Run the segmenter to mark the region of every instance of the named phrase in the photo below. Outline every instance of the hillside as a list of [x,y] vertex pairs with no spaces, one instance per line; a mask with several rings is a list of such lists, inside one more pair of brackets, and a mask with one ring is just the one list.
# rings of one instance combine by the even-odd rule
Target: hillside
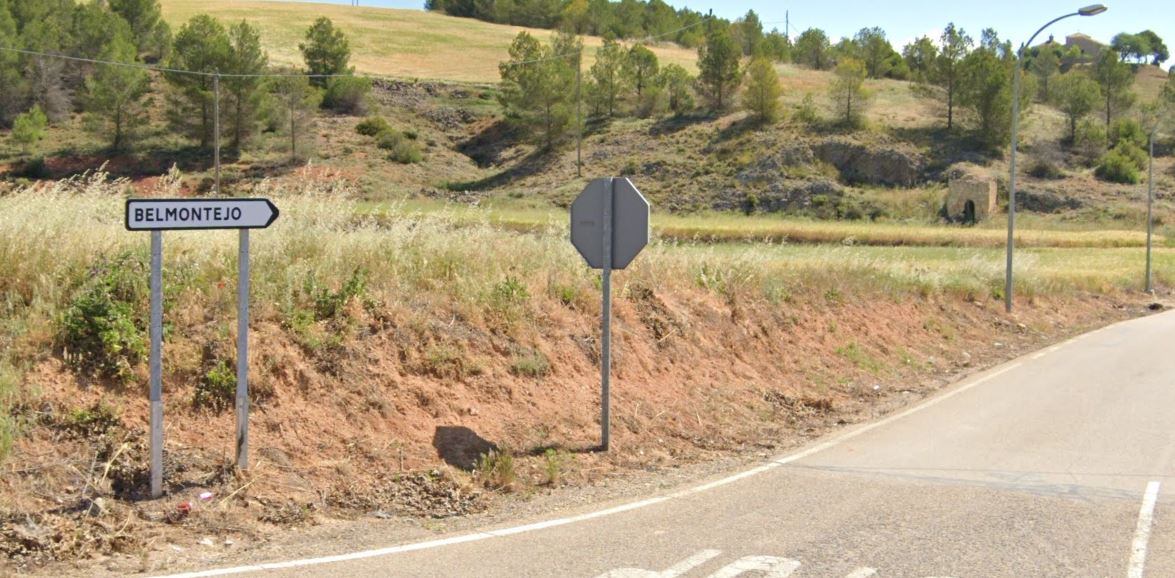
[[[262,40],[273,64],[301,65],[302,60],[298,48],[306,29],[320,16],[327,16],[347,34],[353,52],[352,63],[359,72],[408,79],[414,78],[481,83],[498,82],[498,63],[508,58],[507,47],[520,30],[527,30],[538,38],[548,39],[552,31],[491,24],[471,19],[457,18],[424,11],[317,4],[312,3],[220,0],[161,0],[164,17],[175,31],[194,14],[207,13],[225,22],[246,19],[260,29]],[[663,63],[676,63],[694,70],[697,52],[667,44],[653,48]],[[591,65],[595,49],[603,42],[598,38],[586,38],[586,67]]]

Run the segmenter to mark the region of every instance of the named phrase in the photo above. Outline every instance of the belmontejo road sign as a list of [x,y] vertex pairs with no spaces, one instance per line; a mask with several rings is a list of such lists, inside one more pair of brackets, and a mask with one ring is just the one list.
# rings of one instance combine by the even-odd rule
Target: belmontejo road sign
[[128,199],[125,207],[125,225],[129,231],[149,231],[151,236],[149,393],[150,409],[150,476],[151,496],[156,499],[162,495],[163,479],[163,428],[162,373],[163,231],[174,230],[195,230],[236,229],[239,234],[238,261],[238,304],[236,412],[237,416],[236,447],[237,468],[248,469],[248,372],[249,262],[250,230],[268,228],[279,216],[279,209],[266,198],[247,199]]
[[279,215],[277,207],[267,199],[129,199],[126,204],[126,229],[133,231],[220,229],[250,229],[265,228],[274,222]]

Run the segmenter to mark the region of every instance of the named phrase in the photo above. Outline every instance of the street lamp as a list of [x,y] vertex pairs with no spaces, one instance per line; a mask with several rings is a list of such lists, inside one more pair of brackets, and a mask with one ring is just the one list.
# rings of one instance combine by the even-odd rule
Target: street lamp
[[1011,313],[1013,302],[1013,259],[1016,187],[1016,163],[1021,79],[1024,51],[1040,33],[1053,24],[1063,19],[1075,16],[1094,16],[1105,12],[1108,8],[1100,4],[1095,4],[1080,9],[1076,12],[1064,15],[1051,20],[1035,32],[1017,51],[1015,67],[1012,106],[1011,148],[1008,215],[1007,256],[1005,294],[1005,306],[1007,312]]
[[1153,180],[1154,140],[1159,127],[1157,120],[1151,130],[1149,136],[1148,184],[1147,211],[1146,267],[1145,290],[1148,294],[1153,292],[1152,277],[1152,243],[1153,225],[1152,210],[1154,194]]

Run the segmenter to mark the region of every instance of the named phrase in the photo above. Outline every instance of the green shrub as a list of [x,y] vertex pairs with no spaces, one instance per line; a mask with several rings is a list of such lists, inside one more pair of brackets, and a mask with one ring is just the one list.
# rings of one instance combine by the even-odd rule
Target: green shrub
[[475,476],[486,486],[494,489],[505,490],[512,489],[516,479],[513,457],[507,450],[492,450],[481,455],[476,466]]
[[372,82],[368,78],[349,76],[332,78],[327,86],[323,101],[323,107],[344,114],[363,114],[367,109],[368,101],[372,88]]
[[90,277],[73,299],[60,321],[59,338],[67,363],[76,369],[85,373],[124,382],[132,378],[133,368],[146,356],[146,332],[140,328],[134,307],[145,299],[148,275],[145,264],[139,256],[127,253],[112,260],[102,260],[90,273]]
[[389,159],[402,164],[412,164],[423,161],[423,155],[417,144],[413,142],[402,133],[393,129],[389,129],[377,135],[377,147],[389,151]]
[[1079,123],[1074,144],[1077,150],[1087,163],[1091,164],[1097,161],[1106,152],[1108,139],[1104,125],[1088,120]]
[[529,293],[524,285],[516,278],[508,275],[505,279],[494,286],[491,292],[491,304],[497,308],[507,308],[525,302],[529,297]]
[[19,115],[14,119],[11,134],[12,139],[26,154],[45,137],[49,121],[39,105],[34,105],[30,110]]
[[544,467],[547,477],[547,481],[549,485],[554,486],[558,485],[561,478],[562,471],[566,460],[566,455],[559,451],[553,448],[548,448],[544,453]]
[[37,180],[48,179],[51,175],[48,167],[43,157],[37,156],[24,161],[18,164],[14,171],[14,176]]
[[100,401],[89,407],[75,409],[67,414],[60,423],[63,429],[81,438],[94,438],[122,425],[121,421],[114,408]]
[[547,357],[541,352],[535,349],[531,349],[516,357],[511,367],[511,372],[518,376],[535,378],[542,377],[550,373],[551,368]]
[[193,405],[197,408],[206,408],[216,412],[222,411],[234,405],[235,401],[237,381],[235,371],[227,362],[222,360],[211,368],[197,384],[193,399]]
[[1145,148],[1148,142],[1148,138],[1140,123],[1136,119],[1123,118],[1114,122],[1111,126],[1109,132],[1109,145],[1114,148],[1125,141],[1139,148]]
[[816,106],[814,96],[810,93],[806,93],[803,98],[800,105],[795,114],[795,119],[804,124],[811,125],[817,123],[820,119]]
[[1125,184],[1138,184],[1141,179],[1141,169],[1135,155],[1130,149],[1137,148],[1127,142],[1123,142],[1104,155],[1101,162],[1095,172],[1098,178],[1111,182]]
[[386,131],[391,131],[392,129],[388,122],[381,116],[369,116],[359,123],[356,128],[357,133],[364,136],[374,137]]
[[[362,268],[356,268],[337,291],[320,284],[316,276],[312,275],[308,276],[303,283],[302,294],[309,299],[313,313],[313,321],[319,321],[333,319],[342,314],[346,306],[352,299],[365,297],[367,293],[367,271]],[[308,323],[312,320],[303,320]]]

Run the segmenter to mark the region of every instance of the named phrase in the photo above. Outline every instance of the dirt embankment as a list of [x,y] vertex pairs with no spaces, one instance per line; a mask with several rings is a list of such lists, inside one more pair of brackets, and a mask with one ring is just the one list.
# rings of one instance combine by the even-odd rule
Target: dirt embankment
[[[664,469],[750,450],[777,451],[921,398],[959,375],[1085,329],[1145,312],[1145,303],[1131,298],[1079,296],[1026,302],[1009,318],[998,301],[969,301],[949,296],[814,294],[777,295],[775,299],[699,289],[672,293],[622,280],[617,297],[611,453],[598,453],[598,303],[582,297],[567,300],[554,288],[530,288],[534,299],[521,320],[471,319],[421,303],[347,303],[343,314],[319,328],[292,328],[261,320],[253,327],[252,469],[237,473],[231,466],[234,424],[232,409],[193,405],[200,377],[171,369],[166,378],[165,499],[146,501],[148,407],[144,385],[117,387],[80,378],[56,356],[43,357],[29,372],[25,386],[40,396],[17,410],[28,427],[3,469],[0,490],[0,547],[7,569],[36,569],[58,561],[110,556],[115,571],[147,570],[170,545],[245,548],[262,544],[277,531],[329,519],[363,517],[448,517],[486,510],[540,488],[593,483],[627,471]],[[178,316],[165,351],[174,368],[232,343],[204,313],[191,310]],[[493,463],[481,457],[492,452],[513,457]]]

